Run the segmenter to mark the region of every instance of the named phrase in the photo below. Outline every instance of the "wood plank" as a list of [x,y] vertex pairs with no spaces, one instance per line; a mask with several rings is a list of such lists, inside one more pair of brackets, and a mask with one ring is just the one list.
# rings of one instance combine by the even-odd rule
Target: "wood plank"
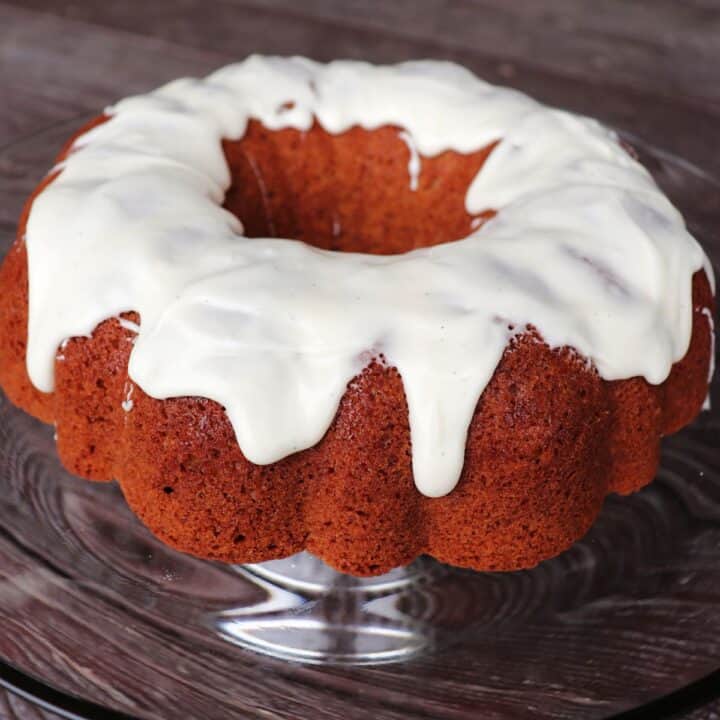
[[433,0],[423,3],[421,12],[414,0],[397,0],[391,3],[351,0],[341,3],[329,3],[325,0],[307,0],[300,5],[290,0],[229,0],[240,7],[264,8],[282,15],[289,14],[425,40],[430,39],[448,46],[508,60],[532,61],[536,67],[594,82],[611,82],[673,96],[677,93],[719,100],[720,88],[716,81],[716,68],[713,62],[720,53],[720,12],[673,2],[637,2],[624,4],[622,13],[611,3],[599,3],[594,0],[555,0],[551,3],[539,3],[533,0]]
[[[184,2],[181,14],[173,0],[156,0],[152,3],[134,0],[117,3],[78,3],[74,0],[11,0],[16,3],[62,16],[169,39],[184,45],[215,49],[240,55],[260,44],[269,52],[288,53],[301,44],[323,59],[337,56],[338,43],[355,55],[374,57],[374,49],[388,38],[433,43],[439,50],[467,52],[509,61],[532,61],[535,67],[593,82],[608,82],[674,97],[678,94],[719,101],[720,92],[715,61],[720,53],[720,13],[699,3],[653,2],[625,3],[620,13],[614,3],[598,3],[593,0],[556,0],[552,3],[538,3],[531,0],[510,3],[503,0],[425,0],[420,9],[414,0],[387,2],[352,0],[337,3],[321,0],[228,0],[213,3],[212,13],[205,1]],[[356,41],[351,43],[350,32],[358,33]],[[323,43],[312,39],[321,32]]]
[[[151,89],[179,75],[203,74],[231,59],[227,56],[185,48],[158,39],[133,35],[118,30],[106,31],[79,21],[70,21],[47,14],[0,4],[0,91],[9,101],[0,104],[0,189],[13,193],[13,202],[4,205],[0,212],[3,220],[11,212],[15,214],[20,203],[19,195],[27,190],[27,182],[19,182],[7,160],[3,160],[2,149],[22,138],[78,117],[77,125],[82,124],[82,119],[100,112],[104,107],[123,96]],[[57,148],[49,148],[48,163]],[[69,136],[75,128],[71,123],[66,131]]]
[[1,688],[0,689],[0,720],[61,720],[59,716],[42,709],[26,700]]
[[231,56],[208,51],[200,51],[161,40],[115,30],[104,30],[81,21],[64,19],[44,12],[37,12],[0,2],[0,87],[25,87],[38,91],[49,101],[65,103],[70,102],[87,110],[101,109],[108,103],[124,95],[146,91],[179,75],[203,74],[228,61]]
[[79,115],[82,110],[80,106],[66,98],[59,98],[56,102],[49,103],[42,93],[24,87],[20,87],[15,83],[0,84],[0,90],[6,97],[10,97],[13,101],[0,106],[0,166],[2,162],[2,153],[5,146],[18,138],[26,137],[54,125],[60,120],[65,120]]
[[[413,39],[385,36],[373,30],[344,29],[292,18],[278,27],[278,19],[264,12],[242,11],[226,2],[216,3],[211,14],[200,0],[185,0],[182,14],[174,16],[166,0],[150,4],[147,13],[141,11],[139,0],[128,0],[124,4],[106,3],[107,8],[136,8],[120,18],[127,28],[115,29],[0,2],[0,87],[17,85],[17,78],[47,99],[49,115],[57,103],[71,103],[95,111],[121,96],[149,89],[176,76],[190,74],[199,75],[248,52],[302,53],[322,59],[332,57],[364,57],[378,61],[391,61],[409,57],[430,56],[460,61],[491,81],[508,83],[555,105],[591,115],[629,131],[720,174],[720,153],[708,153],[708,138],[717,138],[720,125],[720,105],[684,96],[666,97],[641,89],[590,83],[581,79],[536,68],[532,60],[505,62],[474,51],[446,47],[432,39]],[[209,50],[182,46],[190,37],[208,38]],[[98,5],[84,2],[77,6],[85,17]],[[145,26],[156,29],[161,38],[141,35]]]

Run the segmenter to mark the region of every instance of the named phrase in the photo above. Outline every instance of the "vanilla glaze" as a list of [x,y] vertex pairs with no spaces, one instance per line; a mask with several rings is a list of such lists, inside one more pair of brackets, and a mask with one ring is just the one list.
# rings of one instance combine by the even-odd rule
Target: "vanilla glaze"
[[[551,347],[572,346],[590,361],[606,381],[641,376],[659,385],[688,348],[692,323],[691,279],[703,267],[712,279],[709,263],[677,212],[643,167],[622,149],[615,134],[594,121],[545,106],[516,91],[489,85],[455,64],[425,61],[383,67],[344,61],[322,65],[303,59],[252,57],[199,80],[182,78],[148,94],[123,100],[107,111],[111,119],[80,137],[60,167],[62,173],[34,200],[27,226],[30,300],[27,364],[31,380],[41,391],[53,391],[56,348],[68,337],[90,334],[102,320],[135,309],[142,318],[129,363],[129,377],[152,397],[204,396],[224,405],[244,455],[253,463],[268,464],[318,443],[328,428],[348,383],[375,353],[399,370],[408,399],[415,483],[423,494],[436,497],[452,491],[461,473],[468,427],[476,405],[515,330],[532,323]],[[241,138],[251,117],[269,128],[308,130],[315,119],[328,132],[396,126],[409,149],[409,180],[414,188],[422,159],[449,150],[467,154],[500,141],[466,191],[465,205],[470,215],[494,208],[499,214],[462,240],[388,257],[323,251],[293,240],[243,238],[241,223],[221,206],[231,179],[220,140]]]

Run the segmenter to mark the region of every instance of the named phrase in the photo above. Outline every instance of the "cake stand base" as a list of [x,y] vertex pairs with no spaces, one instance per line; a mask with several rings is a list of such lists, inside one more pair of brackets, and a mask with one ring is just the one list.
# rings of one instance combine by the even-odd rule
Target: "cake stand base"
[[250,565],[237,566],[236,570],[260,589],[265,597],[256,604],[231,609],[213,616],[214,626],[224,639],[260,653],[283,659],[316,664],[366,665],[399,661],[430,650],[442,640],[433,598],[439,590],[438,583],[450,573],[449,569],[429,559],[422,558],[403,568],[373,578],[358,578],[338,572],[311,554],[304,552],[285,559]]

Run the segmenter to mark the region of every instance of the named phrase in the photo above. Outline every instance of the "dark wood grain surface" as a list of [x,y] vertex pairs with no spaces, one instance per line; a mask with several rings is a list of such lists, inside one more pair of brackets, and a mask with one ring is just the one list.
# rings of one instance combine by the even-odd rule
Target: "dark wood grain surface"
[[60,716],[43,710],[33,703],[20,697],[13,693],[0,691],[0,717],[3,720],[59,720]]
[[[630,2],[619,0],[441,0],[374,2],[359,0],[117,0],[0,0],[0,148],[63,121],[89,115],[121,96],[150,89],[179,75],[198,75],[252,52],[307,55],[320,60],[348,57],[390,62],[419,57],[446,58],[461,62],[489,80],[519,87],[545,101],[595,116],[720,175],[720,3],[716,0],[645,0]],[[0,185],[9,201],[0,206],[0,227],[13,227],[26,189],[14,186],[13,168],[0,165]],[[0,718],[42,719],[52,717],[23,700],[0,691]],[[687,720],[707,720],[720,717],[720,701],[686,714]]]

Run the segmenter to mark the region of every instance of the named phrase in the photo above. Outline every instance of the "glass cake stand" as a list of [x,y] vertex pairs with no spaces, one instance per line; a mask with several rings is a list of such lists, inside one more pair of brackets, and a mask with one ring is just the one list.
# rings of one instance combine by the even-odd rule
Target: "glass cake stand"
[[[423,718],[606,718],[631,710],[658,718],[657,700],[671,694],[680,703],[689,684],[696,690],[720,685],[720,383],[713,385],[713,406],[688,429],[664,441],[662,467],[653,485],[629,498],[609,497],[593,530],[566,553],[528,572],[480,574],[447,567],[425,558],[379,578],[357,579],[335,572],[310,555],[243,567],[223,566],[176,553],[155,540],[127,508],[116,484],[93,484],[73,478],[59,466],[51,430],[0,399],[0,682],[80,717],[197,718]],[[715,261],[720,260],[720,184],[698,168],[632,138],[627,138],[680,209]],[[0,240],[4,252],[11,243],[22,202],[49,166],[60,145],[85,119],[80,117],[0,150]]]

